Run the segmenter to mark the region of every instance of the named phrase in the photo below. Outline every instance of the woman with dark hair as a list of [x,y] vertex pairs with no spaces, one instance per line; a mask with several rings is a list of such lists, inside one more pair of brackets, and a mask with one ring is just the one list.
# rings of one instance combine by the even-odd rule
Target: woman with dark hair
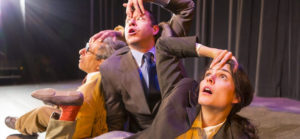
[[[130,137],[131,138],[142,138],[171,139],[177,138],[180,139],[189,139],[193,138],[208,139],[214,138],[218,139],[237,138],[258,138],[255,127],[245,118],[238,115],[237,114],[242,108],[249,105],[253,98],[253,90],[247,75],[235,60],[231,60],[231,53],[226,51],[207,47],[196,43],[196,37],[182,37],[180,38],[170,37],[159,39],[156,45],[156,54],[157,72],[162,98],[161,106],[155,119],[149,128]],[[197,57],[204,56],[215,58],[210,66],[206,71],[204,76],[200,84],[192,79],[185,77],[183,69],[181,65],[180,59],[188,57]]]
[[[257,132],[255,127],[251,124],[247,118],[240,116],[236,113],[238,112],[243,108],[247,106],[251,103],[253,99],[254,91],[251,84],[249,79],[247,75],[241,66],[238,66],[238,68],[232,75],[235,87],[235,91],[234,89],[235,95],[238,99],[239,97],[239,102],[233,105],[228,117],[229,120],[235,121],[239,124],[241,129],[247,137],[252,138],[258,138],[257,134],[255,133]],[[232,67],[234,66],[232,62],[231,61],[227,63],[231,65],[229,66]],[[233,71],[232,69],[231,67],[231,71]]]
[[[178,137],[179,139],[186,138],[191,138],[196,136],[200,136],[208,138],[212,138],[219,133],[221,133],[223,129],[229,128],[230,126],[237,127],[233,133],[232,131],[232,138],[238,137],[239,138],[257,138],[256,135],[254,126],[245,118],[238,115],[237,114],[243,107],[248,106],[251,102],[253,98],[253,90],[247,75],[244,71],[241,66],[238,66],[237,70],[234,70],[235,64],[234,60],[228,60],[219,70],[213,66],[207,69],[202,80],[199,85],[198,104],[200,104],[201,109],[193,123],[192,127],[197,127],[197,123],[200,129],[191,129],[186,132]],[[222,125],[225,128],[221,129]],[[221,138],[224,138],[222,134]]]

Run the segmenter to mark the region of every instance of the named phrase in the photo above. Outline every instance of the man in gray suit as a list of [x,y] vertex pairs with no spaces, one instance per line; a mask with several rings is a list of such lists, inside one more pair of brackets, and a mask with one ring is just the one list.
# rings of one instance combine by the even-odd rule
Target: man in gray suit
[[[102,77],[101,88],[104,92],[107,112],[107,122],[109,130],[124,130],[125,123],[128,119],[128,131],[133,132],[137,132],[145,129],[150,126],[158,110],[161,100],[161,95],[159,89],[157,78],[156,71],[150,70],[148,61],[155,64],[155,39],[160,30],[151,12],[144,10],[142,5],[137,6],[142,0],[129,0],[127,4],[127,15],[125,29],[125,38],[129,46],[119,50],[101,65],[100,70]],[[188,29],[193,17],[194,9],[194,2],[191,0],[153,0],[153,2],[157,3],[170,10],[174,13],[171,19],[168,23],[174,36],[182,36],[187,35]],[[152,69],[155,69],[152,64]]]

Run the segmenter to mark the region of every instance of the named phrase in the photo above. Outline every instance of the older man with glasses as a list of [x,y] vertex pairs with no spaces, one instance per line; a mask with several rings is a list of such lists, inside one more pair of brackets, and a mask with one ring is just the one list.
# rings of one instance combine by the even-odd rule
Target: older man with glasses
[[[106,38],[103,42],[98,41],[91,43],[87,43],[85,48],[82,48],[79,52],[80,57],[79,62],[79,69],[87,73],[87,75],[82,84],[76,91],[59,91],[54,89],[48,88],[35,91],[32,94],[33,97],[43,100],[46,104],[49,103],[59,107],[47,106],[42,106],[31,111],[18,118],[14,117],[6,117],[5,124],[9,127],[17,130],[23,134],[13,135],[7,137],[36,138],[38,132],[45,132],[48,127],[49,121],[54,124],[58,121],[62,124],[72,124],[75,129],[69,129],[74,132],[73,138],[88,138],[97,136],[107,132],[108,130],[106,123],[106,113],[104,100],[102,94],[99,89],[99,85],[101,81],[101,76],[99,71],[99,67],[103,61],[111,55],[114,51],[126,45],[124,42],[110,38]],[[60,132],[59,128],[52,132]],[[76,118],[76,122],[72,122],[75,120]],[[47,135],[49,138],[51,135]]]

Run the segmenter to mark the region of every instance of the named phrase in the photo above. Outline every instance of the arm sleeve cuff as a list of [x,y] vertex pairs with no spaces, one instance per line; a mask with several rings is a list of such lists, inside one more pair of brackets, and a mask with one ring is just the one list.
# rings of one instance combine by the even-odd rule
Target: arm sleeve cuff
[[204,45],[197,43],[196,44],[196,51],[198,55],[199,56],[203,56],[199,54],[199,52],[200,48]]

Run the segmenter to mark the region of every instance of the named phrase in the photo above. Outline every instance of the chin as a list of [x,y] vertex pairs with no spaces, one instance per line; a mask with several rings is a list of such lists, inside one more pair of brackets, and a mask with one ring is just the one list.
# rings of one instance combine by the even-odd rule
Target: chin
[[82,69],[82,67],[79,63],[78,67],[81,71]]
[[202,98],[204,97],[200,98],[199,96],[198,103],[199,104],[205,106],[212,104],[211,103],[211,101],[206,98]]
[[130,44],[136,44],[140,41],[139,40],[138,38],[129,38],[131,39],[127,39],[127,43]]

